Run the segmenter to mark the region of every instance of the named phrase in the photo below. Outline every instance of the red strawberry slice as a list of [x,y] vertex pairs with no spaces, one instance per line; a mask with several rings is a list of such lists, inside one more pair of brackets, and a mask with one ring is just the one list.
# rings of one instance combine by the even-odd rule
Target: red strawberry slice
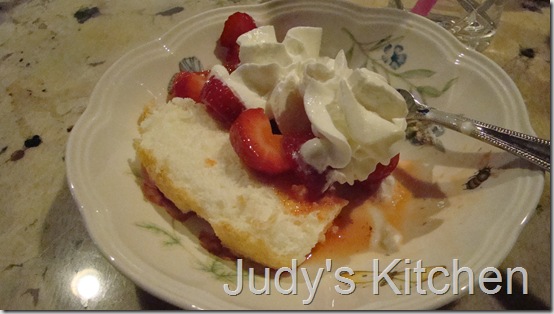
[[368,177],[365,181],[370,182],[378,182],[384,179],[392,173],[394,169],[396,169],[397,166],[399,162],[399,154],[398,154],[391,158],[388,165],[384,165],[380,163],[377,164],[376,168]]
[[259,108],[244,110],[232,125],[230,129],[230,141],[235,151],[246,166],[254,170],[265,174],[274,175],[280,174],[291,170],[294,166],[289,157],[288,158],[282,144],[283,140],[283,136],[278,134],[273,134],[269,118],[265,114],[263,109]]
[[342,196],[351,200],[365,200],[371,195],[377,192],[383,179],[390,175],[397,166],[399,161],[399,156],[398,154],[389,160],[389,165],[377,164],[376,169],[370,174],[366,180],[362,181],[356,181],[354,185],[338,185],[337,188],[339,195],[344,195]]
[[171,79],[168,94],[168,100],[169,100],[175,97],[187,98],[191,98],[197,102],[201,101],[200,95],[204,85],[207,80],[209,75],[209,71],[195,72],[191,72],[183,71],[175,74]]
[[211,76],[205,84],[202,90],[200,98],[202,103],[206,105],[209,113],[217,120],[224,124],[225,126],[229,126],[232,124],[245,108],[244,104],[222,80],[215,76]]
[[289,133],[283,135],[283,147],[288,158],[294,163],[299,165],[302,164],[301,157],[299,153],[300,147],[306,142],[311,139],[315,137],[311,131],[303,133]]
[[230,48],[235,45],[238,37],[243,34],[257,27],[255,22],[253,18],[249,15],[245,13],[241,12],[236,12],[228,17],[224,24],[224,28],[220,36],[219,41],[220,45],[227,48]]
[[239,36],[257,27],[253,18],[248,14],[240,12],[237,12],[229,16],[224,25],[224,28],[219,39],[220,46],[227,48],[227,51],[224,60],[224,65],[228,70],[230,72],[234,71],[238,66],[240,62],[239,57],[240,46],[236,42]]
[[320,173],[314,168],[303,160],[303,159],[299,152],[302,145],[309,140],[315,137],[311,131],[301,132],[283,134],[283,145],[287,158],[289,158],[290,162],[294,164],[294,174],[307,189],[308,194],[304,197],[313,200],[317,199],[323,195],[324,189],[327,182],[326,178],[327,172]]
[[240,59],[239,55],[240,47],[237,43],[227,50],[227,53],[224,60],[223,65],[225,66],[229,73],[233,72],[240,64]]

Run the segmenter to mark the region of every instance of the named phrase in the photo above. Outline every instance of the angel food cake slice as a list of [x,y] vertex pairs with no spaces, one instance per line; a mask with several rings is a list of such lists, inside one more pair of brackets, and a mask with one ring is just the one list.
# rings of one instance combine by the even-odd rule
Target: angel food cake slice
[[147,107],[139,125],[140,139],[134,142],[138,158],[150,177],[165,196],[174,202],[177,207],[184,210],[191,209],[198,215],[209,222],[222,244],[238,256],[245,257],[264,265],[275,268],[291,265],[292,258],[302,262],[318,242],[324,240],[325,232],[347,201],[334,196],[326,196],[313,203],[303,203],[289,198],[274,187],[263,182],[251,174],[245,167],[231,146],[228,132],[220,127],[206,111],[204,107],[190,99],[175,98],[167,104]]
[[182,211],[191,210],[210,223],[221,243],[239,257],[245,257],[266,266],[277,268],[291,265],[293,258],[302,263],[317,243],[324,241],[325,233],[339,213],[348,203],[348,187],[365,188],[377,185],[395,169],[399,156],[395,144],[404,139],[406,105],[401,95],[379,75],[366,69],[349,69],[342,50],[335,58],[319,57],[322,30],[314,27],[296,27],[289,30],[282,42],[278,43],[273,26],[257,27],[249,15],[236,12],[226,21],[219,43],[227,52],[222,65],[214,65],[210,71],[181,71],[174,76],[169,87],[169,103],[147,106],[139,122],[140,137],[135,143],[138,158],[155,186]]

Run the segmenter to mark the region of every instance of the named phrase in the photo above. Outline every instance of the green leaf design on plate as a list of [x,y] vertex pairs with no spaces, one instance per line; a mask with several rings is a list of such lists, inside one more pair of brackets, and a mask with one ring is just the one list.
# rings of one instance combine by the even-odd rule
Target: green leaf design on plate
[[[372,56],[372,53],[382,50],[391,45],[396,46],[400,45],[405,36],[398,36],[388,35],[378,40],[367,42],[363,42],[359,40],[346,28],[341,28],[352,41],[352,46],[344,53],[351,62],[356,50],[365,58],[364,66],[373,71],[379,73],[385,77],[390,85],[392,78],[398,79],[408,86],[409,91],[418,91],[424,102],[426,97],[430,97],[435,98],[441,96],[453,86],[458,78],[453,78],[449,80],[441,87],[426,85],[420,85],[417,80],[432,78],[437,72],[431,69],[421,68],[400,72],[396,69],[391,68],[382,58],[376,58]],[[407,54],[406,49],[404,49],[403,54]],[[403,66],[401,62],[398,67]]]
[[441,96],[444,92],[445,92],[453,85],[456,80],[456,78],[450,80],[446,83],[442,89],[438,89],[434,87],[430,86],[417,86],[416,89],[422,96],[437,97]]
[[164,237],[165,239],[163,242],[164,246],[172,246],[177,245],[183,247],[183,246],[180,239],[178,238],[176,234],[172,233],[169,232],[154,224],[150,223],[136,223],[137,226],[143,228],[152,232],[160,235]]
[[[232,283],[235,283],[237,277],[237,273],[235,269],[231,269],[224,264],[221,260],[213,259],[205,263],[200,263],[200,270],[210,273],[219,281],[224,281]],[[243,271],[243,278],[245,274]]]
[[[195,262],[199,265],[197,269],[204,271],[212,275],[216,279],[220,281],[233,282],[237,275],[235,268],[229,267],[226,265],[225,261],[218,257],[211,256],[207,258],[208,259],[203,261],[197,258]],[[152,223],[145,222],[141,223],[135,223],[136,226],[162,237],[164,246],[171,246],[173,247],[178,246],[186,250],[185,246],[183,244],[180,237],[174,232],[170,232],[159,226]]]
[[436,72],[432,70],[424,69],[417,69],[415,70],[410,70],[396,74],[396,76],[406,79],[419,78],[428,78],[436,74]]

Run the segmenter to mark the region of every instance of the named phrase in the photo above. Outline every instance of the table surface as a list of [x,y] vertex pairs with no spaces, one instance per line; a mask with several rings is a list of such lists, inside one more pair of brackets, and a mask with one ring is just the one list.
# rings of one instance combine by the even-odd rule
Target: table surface
[[[101,254],[88,235],[76,204],[72,198],[66,179],[64,151],[72,127],[87,106],[88,98],[101,75],[127,51],[160,36],[180,21],[199,12],[219,6],[262,2],[254,0],[229,0],[207,1],[179,0],[78,1],[68,0],[0,0],[0,147],[0,301],[0,308],[8,310],[44,310],[79,309],[102,310],[177,309],[171,305],[147,293],[116,270]],[[503,68],[517,85],[526,103],[533,128],[539,137],[550,139],[550,64],[551,60],[550,5],[548,1],[508,0],[497,35],[484,54]],[[511,252],[499,268],[522,266],[528,271],[529,294],[523,294],[517,288],[512,296],[503,291],[495,296],[477,291],[475,295],[466,296],[443,308],[460,310],[511,309],[551,309],[551,221],[550,174],[546,173],[544,192],[533,216],[528,222]],[[101,274],[101,294],[89,300],[82,299],[70,289],[74,275],[87,268],[93,268]],[[37,146],[23,150],[25,140],[37,134],[43,141]],[[354,0],[360,5],[383,6],[385,1]]]

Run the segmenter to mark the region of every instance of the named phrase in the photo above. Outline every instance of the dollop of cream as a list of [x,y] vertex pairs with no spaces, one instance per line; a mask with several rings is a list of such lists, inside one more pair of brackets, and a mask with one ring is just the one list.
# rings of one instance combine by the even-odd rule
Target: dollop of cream
[[327,179],[329,184],[336,182],[353,184],[356,180],[363,181],[374,171],[378,163],[387,164],[398,151],[395,144],[404,139],[407,109],[404,99],[382,76],[365,68],[349,69],[343,50],[334,58],[319,57],[322,37],[322,29],[313,27],[296,27],[289,30],[279,43],[273,26],[262,26],[240,36],[237,41],[240,46],[241,65],[230,74],[223,66],[215,66],[211,72],[225,82],[243,102],[247,108],[263,108],[270,117],[274,118],[279,128],[288,132],[301,132],[310,129],[316,137],[301,145],[300,154],[304,161],[321,173],[328,170]]

